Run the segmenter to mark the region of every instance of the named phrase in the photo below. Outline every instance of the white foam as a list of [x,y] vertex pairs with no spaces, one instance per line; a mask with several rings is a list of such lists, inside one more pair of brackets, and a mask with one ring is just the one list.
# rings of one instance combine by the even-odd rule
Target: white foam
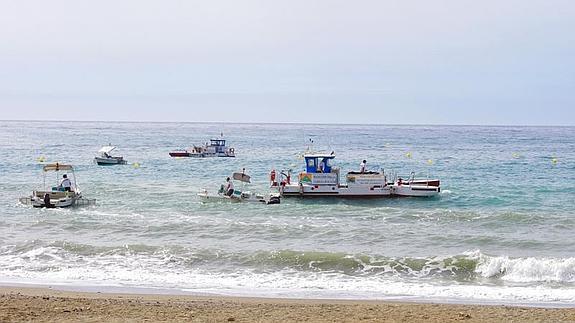
[[[466,285],[455,283],[443,284],[417,279],[403,280],[397,277],[384,276],[354,277],[337,273],[315,272],[301,272],[289,270],[262,273],[246,270],[225,273],[204,269],[183,269],[175,265],[171,266],[164,259],[145,257],[106,256],[90,260],[83,264],[74,264],[60,265],[57,270],[31,270],[29,260],[15,259],[11,266],[0,267],[0,280],[77,285],[87,285],[162,288],[174,289],[197,293],[212,293],[228,295],[279,297],[317,297],[340,298],[381,299],[393,297],[410,297],[475,301],[545,303],[575,303],[575,288],[554,288],[541,285],[531,286],[496,286]],[[54,258],[46,263],[62,263]]]
[[274,297],[383,299],[406,297],[506,303],[546,303],[575,304],[575,290],[574,286],[575,258],[555,259],[492,257],[485,255],[478,251],[466,253],[467,257],[479,261],[475,271],[483,277],[496,279],[495,284],[463,283],[455,281],[431,280],[426,274],[405,276],[384,274],[353,276],[335,272],[301,271],[293,269],[262,272],[247,268],[240,269],[226,268],[189,268],[171,260],[170,254],[124,254],[108,253],[90,257],[68,254],[56,247],[38,247],[17,255],[9,252],[6,246],[0,250],[0,281],[46,284],[59,284],[81,286],[120,286],[125,287],[170,289],[198,293],[211,293],[230,295]]
[[575,258],[532,258],[534,257],[511,259],[508,257],[492,257],[481,255],[476,272],[487,278],[492,277],[498,277],[505,281],[522,283],[541,282],[575,283]]

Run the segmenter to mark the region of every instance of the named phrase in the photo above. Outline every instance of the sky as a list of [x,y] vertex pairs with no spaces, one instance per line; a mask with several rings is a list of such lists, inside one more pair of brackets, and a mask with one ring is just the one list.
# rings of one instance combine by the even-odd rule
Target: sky
[[550,125],[575,125],[575,0],[533,0],[371,1],[309,0],[272,1],[116,0],[85,1],[69,0],[34,1],[0,0],[0,120],[50,120],[345,123],[411,124]]

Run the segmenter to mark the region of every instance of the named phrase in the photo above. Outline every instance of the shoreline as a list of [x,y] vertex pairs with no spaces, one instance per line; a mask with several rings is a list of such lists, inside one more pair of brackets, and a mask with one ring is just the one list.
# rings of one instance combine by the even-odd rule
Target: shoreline
[[452,322],[459,321],[476,322],[513,320],[531,322],[556,321],[575,321],[575,307],[554,308],[500,305],[483,305],[381,300],[349,300],[236,297],[209,295],[142,294],[68,291],[55,288],[39,287],[8,286],[2,285],[0,289],[0,321],[14,322],[21,321],[57,321],[62,322],[95,321],[197,321],[278,322],[312,321],[317,322],[400,321]]
[[456,305],[483,306],[497,306],[558,309],[565,308],[575,308],[575,304],[563,302],[530,302],[472,299],[467,299],[432,297],[404,295],[398,295],[378,297],[344,296],[313,295],[305,296],[296,295],[290,296],[284,293],[268,294],[251,294],[243,292],[227,293],[223,292],[191,291],[183,289],[130,286],[98,285],[85,285],[53,283],[0,281],[0,291],[4,289],[45,290],[66,293],[89,294],[118,295],[132,295],[163,296],[184,297],[250,299],[273,300],[286,300],[340,302],[379,302],[425,304]]

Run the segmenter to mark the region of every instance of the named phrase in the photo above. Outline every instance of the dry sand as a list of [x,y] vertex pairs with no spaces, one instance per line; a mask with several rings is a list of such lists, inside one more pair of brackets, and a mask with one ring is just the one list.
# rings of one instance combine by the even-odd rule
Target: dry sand
[[545,308],[475,305],[429,304],[369,301],[299,300],[191,296],[112,294],[71,292],[39,288],[3,287],[0,290],[0,322],[152,322],[163,321],[186,322],[382,322],[575,322],[575,308]]

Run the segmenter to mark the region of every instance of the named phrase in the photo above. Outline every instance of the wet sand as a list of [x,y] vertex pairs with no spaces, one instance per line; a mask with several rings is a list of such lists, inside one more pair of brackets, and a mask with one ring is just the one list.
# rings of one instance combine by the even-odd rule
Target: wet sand
[[573,308],[550,308],[445,304],[374,301],[304,300],[218,297],[167,295],[154,295],[89,293],[62,291],[44,288],[0,287],[0,322],[144,322],[166,321],[187,322],[385,322],[575,322],[575,303]]

